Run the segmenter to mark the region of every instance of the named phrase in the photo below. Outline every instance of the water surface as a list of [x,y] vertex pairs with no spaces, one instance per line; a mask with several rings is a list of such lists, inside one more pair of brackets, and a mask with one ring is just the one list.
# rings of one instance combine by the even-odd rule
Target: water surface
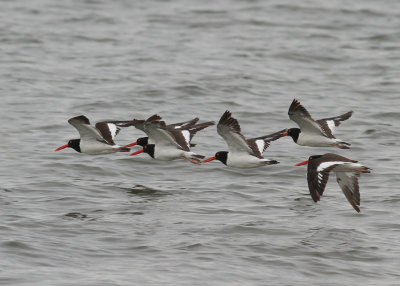
[[[399,211],[400,195],[398,191],[399,154],[400,25],[399,1],[329,1],[199,1],[44,1],[3,1],[0,20],[0,81],[2,130],[0,176],[0,282],[5,285],[380,285],[397,285],[400,278]],[[157,162],[145,155],[133,157],[122,154],[91,156],[68,150],[55,153],[54,149],[77,137],[77,132],[66,120],[84,113],[90,120],[145,118],[157,112],[170,124],[198,116],[203,120],[218,120],[225,110],[231,110],[241,124],[244,136],[255,137],[296,125],[288,119],[287,110],[293,98],[298,98],[316,119],[354,111],[354,116],[339,127],[336,136],[352,144],[351,150],[300,147],[286,137],[271,145],[264,156],[281,161],[279,165],[247,170],[229,169],[217,161],[197,167],[184,161]],[[374,170],[360,178],[361,213],[356,213],[344,198],[333,175],[329,181],[322,200],[315,204],[308,193],[305,168],[292,166],[311,155],[334,152],[359,161]],[[209,156],[227,147],[212,126],[196,135],[194,151]],[[144,134],[131,128],[122,130],[116,141],[124,145]]]

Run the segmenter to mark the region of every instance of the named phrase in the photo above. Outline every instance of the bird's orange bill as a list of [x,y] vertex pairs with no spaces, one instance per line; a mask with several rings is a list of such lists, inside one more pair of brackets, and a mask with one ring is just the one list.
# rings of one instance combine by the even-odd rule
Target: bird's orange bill
[[130,154],[129,156],[133,156],[141,153],[145,150],[143,149],[141,149],[137,151]]
[[288,135],[288,132],[286,132],[282,134],[282,138],[283,137]]
[[307,160],[305,161],[297,164],[294,166],[299,166],[303,165],[308,164],[309,161]]
[[216,157],[214,156],[209,158],[208,158],[200,162],[202,163],[206,163],[216,159]]
[[69,148],[69,144],[65,144],[67,145],[64,145],[54,150],[57,151],[67,148],[68,146]]
[[123,146],[125,148],[131,147],[137,145],[137,142],[136,141],[127,145]]

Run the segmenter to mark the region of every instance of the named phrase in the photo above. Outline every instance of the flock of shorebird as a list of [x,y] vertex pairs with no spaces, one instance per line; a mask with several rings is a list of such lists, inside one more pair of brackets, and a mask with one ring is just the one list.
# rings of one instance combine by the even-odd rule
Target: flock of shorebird
[[[198,123],[198,118],[183,122],[167,125],[158,115],[154,115],[145,120],[111,121],[97,122],[95,127],[91,126],[88,118],[82,115],[69,119],[68,122],[77,129],[80,135],[80,139],[69,140],[68,144],[58,147],[55,152],[69,147],[79,152],[93,155],[120,152],[129,152],[132,146],[139,145],[143,148],[129,155],[132,156],[145,152],[155,159],[160,160],[171,160],[182,158],[196,164],[219,160],[228,167],[247,168],[278,164],[278,161],[266,159],[262,155],[271,142],[285,136],[290,136],[297,145],[316,147],[324,147],[331,146],[343,149],[349,149],[350,144],[334,137],[333,131],[343,121],[351,117],[352,111],[346,113],[339,116],[314,120],[306,109],[295,98],[288,110],[289,118],[297,123],[300,128],[285,129],[268,135],[247,139],[242,135],[239,123],[228,110],[222,115],[217,125],[217,132],[226,142],[228,146],[228,151],[219,151],[213,156],[207,159],[203,156],[190,151],[190,147],[196,146],[191,141],[196,132],[213,125],[213,121]],[[355,161],[333,153],[327,153],[323,155],[312,155],[306,161],[296,164],[295,166],[308,164],[307,177],[310,194],[315,202],[319,201],[327,183],[330,171],[335,172],[338,183],[347,199],[356,211],[360,213],[360,197],[358,179],[361,173],[370,173],[371,169],[360,164]],[[128,127],[133,126],[145,132],[148,137],[142,137],[130,144],[123,146],[116,145],[113,140],[119,132],[121,127]]]

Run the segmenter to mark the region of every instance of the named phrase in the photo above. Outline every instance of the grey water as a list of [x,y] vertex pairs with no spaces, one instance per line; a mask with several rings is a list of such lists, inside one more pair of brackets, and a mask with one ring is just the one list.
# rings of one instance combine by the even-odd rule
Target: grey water
[[[315,0],[253,1],[228,0],[214,1],[107,1],[103,0],[69,1],[0,1],[0,116],[1,120],[0,161],[0,285],[400,285],[400,204],[399,179],[400,59],[400,2],[396,0],[378,1],[319,1]],[[71,149],[53,151],[79,135],[66,121],[71,117],[84,114],[94,123],[106,119],[144,119],[157,112],[168,124],[198,117],[202,120],[218,120],[225,110],[230,110],[239,121],[245,136],[256,137],[297,125],[288,119],[287,110],[293,98],[299,99],[315,119],[338,115],[353,109],[354,115],[337,129],[335,136],[353,145],[351,149],[301,147],[287,137],[272,143],[264,157],[280,161],[279,165],[244,170],[227,168],[217,161],[198,166],[182,160],[167,162],[155,161],[145,154],[131,157],[124,153],[95,156],[80,154]],[[361,213],[356,213],[345,198],[332,174],[320,203],[314,203],[309,195],[305,167],[293,167],[310,156],[333,152],[361,162],[374,170],[360,177]],[[208,156],[228,148],[213,126],[199,132],[193,140],[195,152]],[[121,131],[115,141],[122,146],[144,135],[139,130],[128,128]]]

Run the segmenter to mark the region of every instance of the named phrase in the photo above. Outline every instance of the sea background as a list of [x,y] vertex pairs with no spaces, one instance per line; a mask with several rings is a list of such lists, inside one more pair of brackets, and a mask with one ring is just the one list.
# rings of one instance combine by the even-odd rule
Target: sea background
[[[255,1],[224,0],[218,1],[105,1],[61,1],[39,0],[35,1],[0,1],[0,115],[2,126],[0,145],[0,285],[400,285],[400,195],[399,191],[400,47],[400,2],[396,0],[319,1],[315,0]],[[315,119],[338,115],[353,109],[354,115],[337,129],[336,137],[352,144],[351,149],[301,147],[287,137],[272,143],[264,157],[280,161],[279,165],[248,169],[230,169],[217,161],[198,166],[182,160],[167,162],[155,161],[145,154],[129,158],[126,153],[92,156],[78,153],[71,149],[53,151],[79,135],[66,121],[70,118],[84,113],[93,123],[103,120],[145,119],[157,112],[168,124],[196,118],[218,121],[225,109],[240,121],[244,136],[256,137],[297,125],[288,118],[287,109],[294,98],[299,99]],[[345,198],[332,174],[320,203],[313,203],[308,191],[305,167],[293,167],[310,156],[333,152],[361,162],[374,170],[360,177],[361,213],[356,213]],[[199,132],[193,140],[195,152],[209,156],[227,147],[214,126]],[[132,142],[144,134],[133,128],[122,129],[115,141],[122,145]]]

